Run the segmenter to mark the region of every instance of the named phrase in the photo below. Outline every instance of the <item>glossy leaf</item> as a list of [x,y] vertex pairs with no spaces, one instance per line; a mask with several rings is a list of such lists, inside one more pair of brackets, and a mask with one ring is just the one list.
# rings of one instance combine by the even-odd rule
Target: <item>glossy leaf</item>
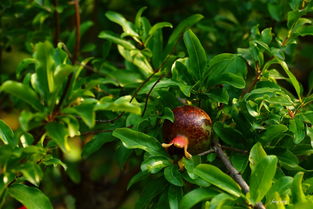
[[153,25],[149,31],[147,36],[144,41],[146,45],[148,44],[150,40],[154,35],[157,31],[165,27],[169,27],[171,28],[173,27],[171,23],[167,22],[162,22],[158,23],[155,23],[157,24]]
[[155,156],[164,156],[166,157],[167,155],[165,151],[161,146],[160,142],[158,141],[153,137],[137,131],[127,128],[118,128],[114,130],[112,135],[121,140],[124,146],[129,149],[141,149]]
[[164,169],[164,176],[167,181],[176,186],[180,186],[180,187],[184,185],[184,183],[180,173],[178,169],[179,168],[173,165],[171,166],[170,166]]
[[294,138],[293,139],[294,143],[298,144],[305,138],[306,132],[304,122],[301,117],[297,116],[296,117],[290,120],[289,123],[289,129],[293,134]]
[[195,14],[183,20],[174,30],[170,36],[167,44],[165,49],[164,56],[165,57],[171,52],[175,45],[178,40],[183,33],[189,28],[193,25],[200,21],[203,17],[203,16],[199,14]]
[[227,192],[237,197],[241,196],[242,195],[240,186],[229,176],[215,166],[207,164],[200,164],[194,169],[194,173],[206,181]]
[[118,24],[122,27],[125,33],[130,35],[133,36],[137,37],[138,35],[133,28],[133,25],[128,21],[120,14],[112,11],[109,11],[105,13],[106,16],[109,20]]
[[[154,91],[164,88],[168,88],[174,86],[179,88],[184,95],[189,97],[191,92],[192,86],[187,85],[180,82],[177,82],[170,79],[162,79],[161,81],[157,83],[154,88]],[[140,90],[139,94],[145,94],[149,92],[153,85],[154,85],[155,81],[151,81],[153,82],[150,82]]]
[[100,38],[109,40],[118,45],[120,45],[127,49],[136,49],[136,47],[132,44],[131,43],[131,42],[124,40],[118,37],[119,36],[109,31],[103,31],[97,36]]
[[7,144],[14,145],[14,134],[10,127],[2,120],[0,120],[0,139],[4,142],[2,143]]
[[206,73],[206,82],[207,86],[213,86],[219,84],[226,84],[234,86],[236,88],[243,88],[245,85],[245,78],[247,71],[247,67],[245,61],[239,56],[235,54],[231,54],[225,53],[224,54],[220,54],[212,58],[209,63],[209,67]]
[[141,108],[139,103],[138,103],[134,98],[130,104],[130,101],[132,97],[128,95],[127,96],[123,96],[119,98],[114,101],[111,100],[111,98],[107,97],[102,98],[98,103],[95,108],[97,110],[106,110],[116,112],[128,112],[133,113],[139,115],[141,114]]
[[22,100],[32,106],[35,110],[40,111],[44,110],[43,109],[43,105],[40,102],[38,97],[34,90],[31,89],[31,88],[24,84],[14,81],[5,81],[1,86],[0,90],[10,94]]
[[292,73],[289,69],[286,63],[287,62],[281,61],[279,61],[279,63],[282,67],[285,72],[288,76],[290,80],[291,83],[295,89],[299,99],[301,102],[301,88],[299,83],[297,79]]
[[28,181],[34,185],[37,186],[39,186],[39,184],[43,176],[43,172],[38,164],[32,163],[27,163],[20,166],[22,167],[21,171],[23,175],[26,179]]
[[293,178],[288,176],[284,176],[280,178],[273,184],[273,185],[266,195],[266,201],[270,203],[275,197],[275,193],[277,193],[281,195],[287,194],[292,184],[293,180]]
[[198,188],[191,191],[184,195],[180,202],[180,209],[190,209],[198,203],[212,198],[217,195],[218,195],[218,192],[214,190],[203,188]]
[[67,142],[68,131],[64,125],[56,122],[53,122],[49,123],[45,126],[47,133],[48,136],[51,137],[62,150],[64,152],[68,151],[70,148]]
[[208,209],[223,209],[223,207],[224,203],[228,200],[232,200],[234,198],[229,195],[225,193],[220,193],[222,194],[219,194],[212,198],[212,200],[210,202],[210,208]]
[[38,62],[36,66],[36,71],[38,86],[43,93],[44,98],[47,100],[49,99],[49,94],[53,92],[55,87],[54,73],[55,67],[55,63],[53,57],[54,48],[53,48],[52,44],[46,41],[47,42],[43,42],[36,44],[35,48],[35,52],[33,56],[34,58],[38,60]]
[[176,186],[171,185],[168,190],[168,196],[169,208],[172,209],[179,209],[179,203],[182,197],[182,192],[183,192],[181,188]]
[[255,144],[250,151],[249,157],[250,167],[253,172],[255,170],[257,163],[258,165],[260,161],[267,156],[267,155],[261,144],[261,142],[260,144],[259,142]]
[[53,207],[48,197],[38,189],[34,187],[30,187],[22,184],[15,184],[11,186],[10,186],[8,190],[10,196],[22,203],[24,206],[30,209],[53,209]]
[[261,137],[262,140],[266,142],[269,142],[284,136],[284,134],[287,130],[288,132],[288,127],[282,124],[277,124],[279,125],[272,125],[266,129],[266,130],[262,136]]
[[252,172],[250,179],[250,198],[251,200],[254,204],[261,201],[266,194],[269,190],[272,185],[272,181],[274,176],[276,172],[277,162],[278,161],[276,156],[272,156],[270,155],[263,158],[257,163],[255,168]]
[[295,175],[294,180],[292,186],[292,197],[295,203],[299,203],[307,201],[302,187],[302,182],[304,173],[303,172],[299,172]]
[[141,170],[144,172],[148,172],[152,174],[158,173],[161,170],[166,167],[170,165],[168,158],[160,156],[153,156],[144,160],[141,165]]
[[148,60],[145,56],[140,50],[136,49],[132,49],[130,50],[120,45],[118,45],[118,49],[119,53],[123,56],[124,59],[135,65],[139,68],[141,73],[145,76],[148,76],[153,73],[153,69],[150,64]]
[[207,57],[204,49],[201,43],[194,33],[190,30],[189,30],[184,33],[184,42],[188,52],[189,58],[189,64],[188,69],[189,73],[193,76],[195,80],[200,80],[198,79],[203,78],[202,76],[204,72],[203,70],[206,66],[207,61]]

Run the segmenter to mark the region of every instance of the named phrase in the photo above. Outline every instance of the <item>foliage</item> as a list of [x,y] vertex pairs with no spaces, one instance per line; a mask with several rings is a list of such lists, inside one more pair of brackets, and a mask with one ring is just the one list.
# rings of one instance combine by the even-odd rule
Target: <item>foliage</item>
[[[278,1],[231,1],[228,6],[221,0],[202,2],[188,9],[188,16],[177,13],[164,15],[165,21],[158,21],[152,8],[161,11],[172,3],[161,1],[147,1],[148,7],[139,8],[137,13],[127,17],[125,8],[126,2],[120,2],[120,13],[101,7],[101,21],[85,19],[97,6],[96,1],[73,1],[72,5],[62,1],[6,1],[0,3],[0,12],[2,29],[0,35],[1,65],[5,69],[0,76],[0,86],[1,112],[18,112],[18,128],[13,128],[11,121],[4,117],[0,122],[0,208],[16,208],[21,203],[29,209],[76,208],[152,208],[188,209],[193,208],[248,208],[261,202],[268,208],[309,208],[313,203],[312,189],[313,119],[313,71],[302,77],[312,65],[305,66],[300,62],[311,56],[301,51],[310,49],[310,38],[313,34],[312,26],[313,1],[306,0]],[[213,121],[214,136],[222,146],[232,164],[251,188],[246,192],[214,153],[195,155],[190,159],[169,155],[161,145],[163,141],[161,128],[164,120],[173,120],[173,108],[186,104],[199,106],[209,114]],[[7,57],[18,57],[18,66],[9,63]],[[69,27],[68,20],[73,16],[76,22],[74,29]],[[25,19],[25,24],[18,28],[16,22]],[[4,50],[9,48],[14,49],[10,56]],[[97,36],[96,40],[89,40],[88,34]],[[108,8],[115,9],[113,0]]]

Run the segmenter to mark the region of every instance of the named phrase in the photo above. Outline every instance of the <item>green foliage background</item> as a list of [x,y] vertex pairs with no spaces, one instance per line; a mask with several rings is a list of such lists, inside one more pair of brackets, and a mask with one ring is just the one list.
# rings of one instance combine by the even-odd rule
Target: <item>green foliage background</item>
[[[25,205],[28,209],[141,208],[183,209],[196,208],[261,208],[260,203],[271,209],[311,208],[313,204],[312,148],[313,144],[313,98],[312,26],[313,3],[309,0],[266,0],[238,1],[214,0],[210,1],[182,0],[169,1],[157,0],[136,1],[106,0],[67,1],[61,0],[34,0],[24,1],[2,0],[0,4],[0,172],[0,208],[12,209]],[[212,118],[214,136],[227,154],[231,163],[240,173],[251,189],[249,193],[239,186],[211,147],[207,147],[208,154],[194,155],[191,159],[172,157],[160,146],[163,141],[161,128],[164,120],[173,120],[173,108],[186,104],[198,106],[205,110]],[[178,160],[184,165],[184,169],[179,169]]]

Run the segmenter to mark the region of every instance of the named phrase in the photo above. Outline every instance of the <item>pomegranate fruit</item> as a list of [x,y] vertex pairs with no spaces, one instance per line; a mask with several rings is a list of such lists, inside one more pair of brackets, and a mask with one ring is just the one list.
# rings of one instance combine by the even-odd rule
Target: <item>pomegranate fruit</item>
[[209,115],[203,110],[194,106],[187,105],[183,106],[180,106],[173,109],[174,117],[174,122],[166,120],[163,125],[163,136],[166,143],[161,144],[165,148],[174,147],[174,149],[183,149],[184,154],[187,158],[191,158],[193,154],[197,154],[201,152],[206,150],[210,144],[211,133],[212,125],[212,121]]

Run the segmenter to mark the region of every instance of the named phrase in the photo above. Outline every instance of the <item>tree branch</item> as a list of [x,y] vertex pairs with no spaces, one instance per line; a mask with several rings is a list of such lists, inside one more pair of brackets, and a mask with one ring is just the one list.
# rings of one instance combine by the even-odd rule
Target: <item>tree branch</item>
[[58,0],[53,0],[54,10],[54,27],[55,27],[53,39],[54,45],[56,47],[59,41],[60,31],[60,19],[58,11],[57,13]]
[[78,57],[80,48],[80,21],[79,4],[79,0],[74,0],[75,14],[75,37],[76,35],[75,46],[73,55],[73,59],[72,61],[74,65]]
[[144,109],[141,116],[143,117],[146,111],[148,103],[148,100],[152,92],[155,87],[161,80],[164,76],[165,75],[161,75],[159,78],[153,85],[146,96],[145,104]]
[[[248,193],[250,189],[249,186],[243,178],[236,168],[234,168],[225,152],[223,150],[221,146],[218,141],[218,139],[214,137],[213,140],[213,148],[224,165],[229,172],[232,178],[237,182],[244,192],[244,193]],[[262,202],[258,203],[254,206],[254,207],[258,209],[265,209],[265,207]]]

